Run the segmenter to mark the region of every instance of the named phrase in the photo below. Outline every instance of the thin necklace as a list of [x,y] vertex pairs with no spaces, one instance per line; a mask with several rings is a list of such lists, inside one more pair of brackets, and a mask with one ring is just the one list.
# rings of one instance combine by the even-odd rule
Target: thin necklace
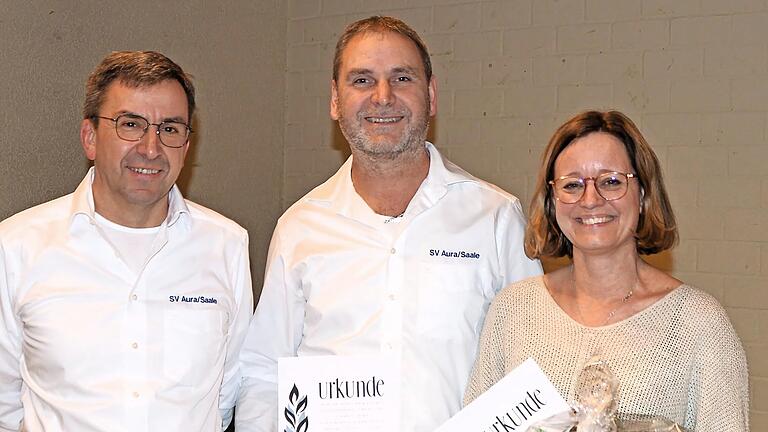
[[[610,311],[601,325],[604,326],[608,324],[615,315],[633,296],[634,290],[638,286],[639,279],[636,278],[635,282],[628,290],[625,296],[622,298],[620,303],[614,309]],[[571,289],[575,294],[575,278],[573,270],[573,267],[571,267]],[[584,318],[582,314],[581,309],[577,301],[576,303],[577,312],[582,322],[584,322]]]
[[386,224],[391,222],[396,219],[400,218],[404,216],[405,210],[404,212],[399,214],[400,215],[391,216],[384,220],[385,225]]

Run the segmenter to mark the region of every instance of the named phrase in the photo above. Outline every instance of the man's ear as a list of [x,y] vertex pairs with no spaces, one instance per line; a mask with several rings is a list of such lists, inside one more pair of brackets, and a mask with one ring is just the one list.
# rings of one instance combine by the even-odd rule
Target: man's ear
[[331,87],[330,110],[330,117],[334,120],[339,120],[339,111],[338,92],[337,85],[336,81],[332,79],[331,82]]
[[189,137],[183,147],[183,154],[182,163],[186,161],[186,159],[190,146],[190,142]]
[[437,85],[436,80],[433,75],[430,79],[428,86],[429,102],[429,114],[431,117],[436,115],[437,107]]
[[96,157],[96,129],[91,119],[83,119],[81,123],[80,134],[81,144],[86,156],[89,160],[94,161]]

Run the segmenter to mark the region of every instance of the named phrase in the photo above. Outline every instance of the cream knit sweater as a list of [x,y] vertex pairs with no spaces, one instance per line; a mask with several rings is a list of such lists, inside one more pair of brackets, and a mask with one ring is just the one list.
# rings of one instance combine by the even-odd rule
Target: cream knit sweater
[[465,404],[469,403],[530,356],[537,362],[566,400],[574,402],[575,382],[584,363],[596,353],[606,360],[619,381],[619,413],[663,416],[691,430],[706,432],[748,431],[748,378],[746,360],[742,346],[724,310],[713,297],[690,286],[682,285],[646,309],[622,321],[602,327],[586,327],[571,319],[551,298],[540,275],[511,285],[500,292],[491,305],[482,334],[479,352],[465,395]]

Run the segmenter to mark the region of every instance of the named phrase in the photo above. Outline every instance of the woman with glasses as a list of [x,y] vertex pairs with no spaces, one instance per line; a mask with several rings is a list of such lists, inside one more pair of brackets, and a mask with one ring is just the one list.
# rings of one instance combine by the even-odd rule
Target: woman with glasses
[[477,359],[464,397],[467,404],[528,358],[534,358],[566,400],[575,402],[575,382],[584,365],[595,355],[606,361],[619,383],[617,411],[627,416],[642,415],[662,416],[694,431],[748,431],[748,377],[744,350],[723,308],[713,297],[649,265],[639,256],[657,253],[671,248],[677,242],[677,229],[656,156],[635,125],[623,113],[589,111],[572,118],[557,130],[546,149],[530,211],[530,223],[526,230],[525,247],[529,258],[570,257],[570,266],[510,285],[496,297],[487,315]]

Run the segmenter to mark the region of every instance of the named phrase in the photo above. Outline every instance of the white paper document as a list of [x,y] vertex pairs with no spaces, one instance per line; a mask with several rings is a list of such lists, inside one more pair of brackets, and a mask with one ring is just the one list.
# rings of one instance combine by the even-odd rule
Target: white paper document
[[399,429],[400,409],[400,370],[398,360],[388,356],[366,357],[327,356],[279,358],[278,367],[279,380],[278,387],[278,432],[364,432],[391,432]]
[[524,432],[533,424],[561,412],[569,410],[569,406],[533,359],[529,359],[524,362],[436,430],[435,432],[507,432],[511,431]]

